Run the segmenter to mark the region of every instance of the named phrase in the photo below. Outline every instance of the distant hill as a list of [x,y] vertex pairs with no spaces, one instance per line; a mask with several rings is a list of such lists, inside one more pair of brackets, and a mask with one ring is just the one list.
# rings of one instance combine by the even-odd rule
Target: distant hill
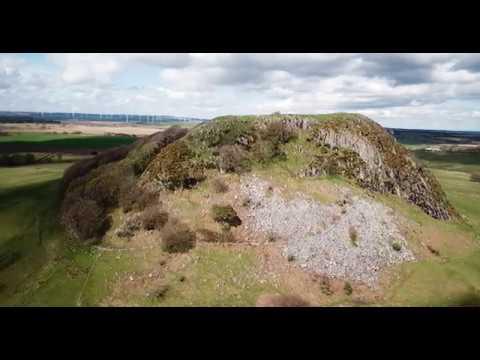
[[470,144],[476,142],[480,142],[480,132],[470,131],[460,131],[438,130],[428,130],[406,129],[388,128],[387,131],[391,133],[400,143],[407,145],[418,145],[441,144]]
[[49,122],[72,121],[104,121],[113,122],[140,123],[190,122],[200,122],[205,121],[205,119],[168,115],[141,115],[137,114],[133,115],[129,114],[105,114],[83,113],[47,112],[20,112],[0,111],[0,122]]

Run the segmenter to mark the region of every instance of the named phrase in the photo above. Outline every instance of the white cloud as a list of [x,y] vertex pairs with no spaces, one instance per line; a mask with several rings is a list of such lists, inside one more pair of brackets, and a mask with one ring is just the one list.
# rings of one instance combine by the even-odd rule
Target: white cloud
[[361,112],[389,126],[402,126],[406,124],[417,127],[454,127],[480,130],[480,105],[480,56],[476,54],[49,54],[44,64],[37,64],[21,55],[0,55],[0,108],[8,110],[67,111],[75,107],[78,111],[112,113],[118,112],[156,114],[165,113],[203,117],[210,117],[227,114],[283,112],[310,113],[341,111]]

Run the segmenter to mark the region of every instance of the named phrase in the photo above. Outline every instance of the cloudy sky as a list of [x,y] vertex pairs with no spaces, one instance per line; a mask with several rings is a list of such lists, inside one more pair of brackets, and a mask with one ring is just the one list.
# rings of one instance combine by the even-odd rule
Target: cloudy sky
[[363,113],[385,126],[415,128],[480,130],[480,54],[0,54],[0,110],[27,111],[65,111],[107,113],[152,114],[165,114],[208,118],[228,114],[259,114],[279,111],[283,113],[325,113],[342,111]]

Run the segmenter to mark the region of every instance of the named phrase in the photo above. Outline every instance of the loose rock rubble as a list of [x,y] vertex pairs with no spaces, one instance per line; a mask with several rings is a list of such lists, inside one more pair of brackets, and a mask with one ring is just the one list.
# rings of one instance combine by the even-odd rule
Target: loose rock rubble
[[[250,234],[263,233],[273,234],[286,240],[285,257],[300,265],[304,269],[330,276],[362,282],[371,287],[376,287],[381,270],[388,266],[415,259],[398,227],[394,212],[383,204],[367,199],[352,195],[334,204],[323,204],[300,194],[292,200],[282,198],[280,190],[271,188],[269,183],[255,176],[242,178],[241,187],[242,193],[249,198],[249,215],[243,220]],[[401,244],[401,251],[394,250],[392,246],[395,243]],[[351,228],[355,230],[355,238],[352,242]]]

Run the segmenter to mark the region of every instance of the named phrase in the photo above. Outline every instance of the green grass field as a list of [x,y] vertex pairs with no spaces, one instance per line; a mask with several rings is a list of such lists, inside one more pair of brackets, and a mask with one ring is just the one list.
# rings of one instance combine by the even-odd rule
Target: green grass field
[[416,151],[416,156],[430,169],[440,182],[449,200],[462,216],[466,218],[467,224],[463,225],[446,224],[434,223],[443,231],[470,233],[472,237],[476,239],[475,246],[468,253],[458,256],[449,257],[441,261],[437,260],[422,261],[408,264],[402,267],[399,281],[388,296],[387,304],[396,305],[431,306],[441,306],[480,305],[480,183],[470,181],[470,173],[480,171],[480,158],[479,154],[461,152],[449,153],[435,153],[424,151]]
[[[68,242],[58,219],[60,181],[65,169],[70,166],[74,156],[64,156],[62,162],[57,163],[10,167],[0,167],[0,244],[0,304],[51,305],[74,305],[78,303],[79,288],[85,291],[87,275],[89,280],[95,280],[95,274],[88,271],[96,259],[97,254]],[[73,134],[17,133],[4,137],[0,137],[0,151],[8,149],[16,151],[26,150],[31,151],[50,150],[105,149],[130,143],[135,139],[127,136],[93,136]],[[108,279],[108,271],[102,269],[107,275],[101,279]],[[102,293],[100,289],[94,293]],[[88,303],[88,296],[84,301]]]
[[79,134],[63,134],[33,133],[23,132],[21,133],[12,133],[8,136],[4,136],[0,137],[0,153],[19,152],[48,152],[61,151],[65,152],[72,151],[86,150],[90,151],[95,150],[102,150],[131,143],[135,141],[136,137],[126,136],[98,136]]

